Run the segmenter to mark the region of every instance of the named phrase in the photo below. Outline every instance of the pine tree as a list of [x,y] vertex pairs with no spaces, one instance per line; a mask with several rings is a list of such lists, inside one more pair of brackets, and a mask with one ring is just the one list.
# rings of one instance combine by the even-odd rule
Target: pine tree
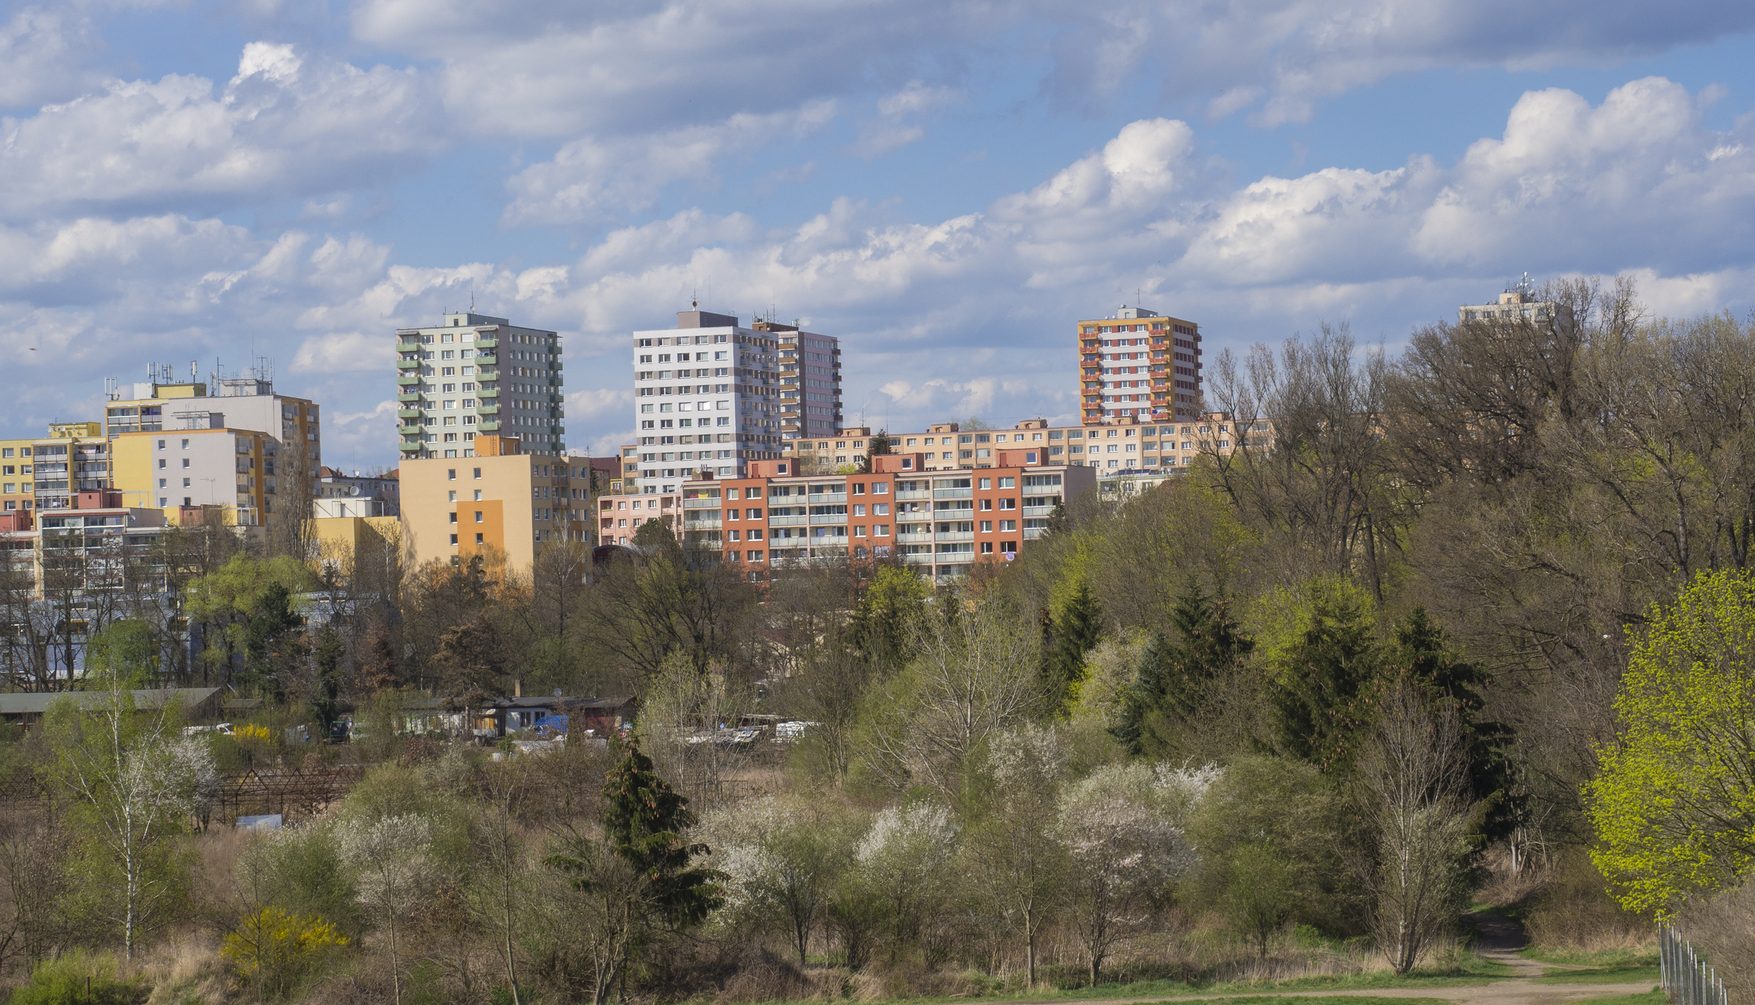
[[1100,640],[1102,628],[1100,608],[1087,580],[1081,577],[1058,617],[1054,617],[1049,624],[1042,666],[1043,687],[1050,707],[1064,715],[1070,708],[1076,695],[1076,689],[1085,677],[1085,658]]
[[1288,653],[1274,695],[1275,742],[1281,754],[1310,762],[1328,774],[1345,770],[1352,763],[1357,738],[1370,719],[1368,707],[1371,690],[1380,673],[1383,655],[1373,634],[1370,614],[1351,591],[1324,592],[1314,599],[1307,628]]
[[1254,641],[1245,636],[1220,598],[1208,596],[1192,581],[1178,598],[1172,614],[1177,639],[1158,633],[1148,642],[1135,680],[1126,697],[1121,720],[1111,732],[1133,754],[1159,758],[1178,751],[1178,737],[1210,710],[1215,692],[1254,648]]

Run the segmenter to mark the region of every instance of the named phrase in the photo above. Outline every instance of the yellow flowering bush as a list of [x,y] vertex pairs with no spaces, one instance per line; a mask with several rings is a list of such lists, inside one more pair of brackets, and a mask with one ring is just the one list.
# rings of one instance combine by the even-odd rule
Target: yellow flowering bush
[[333,951],[346,946],[349,941],[332,923],[319,917],[295,915],[270,905],[244,917],[236,929],[227,935],[221,949],[222,955],[246,980],[258,984],[270,995],[280,995],[291,989],[313,966]]

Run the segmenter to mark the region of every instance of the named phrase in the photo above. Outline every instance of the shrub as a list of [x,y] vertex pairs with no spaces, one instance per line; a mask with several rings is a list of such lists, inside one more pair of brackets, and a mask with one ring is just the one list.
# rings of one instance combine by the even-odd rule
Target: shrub
[[348,944],[348,939],[331,923],[317,916],[301,916],[270,906],[245,917],[234,931],[227,936],[221,950],[222,956],[233,965],[244,979],[256,984],[269,995],[277,996],[289,990],[331,952]]
[[142,984],[122,978],[119,964],[113,956],[75,952],[43,963],[33,972],[28,983],[14,992],[9,1001],[10,1005],[141,1005],[148,997],[149,989]]

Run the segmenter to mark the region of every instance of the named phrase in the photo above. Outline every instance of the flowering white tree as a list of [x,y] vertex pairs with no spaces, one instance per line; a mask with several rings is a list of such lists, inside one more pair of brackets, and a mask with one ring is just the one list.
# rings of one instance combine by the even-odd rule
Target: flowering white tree
[[1179,822],[1189,802],[1204,786],[1203,776],[1163,770],[1145,763],[1107,765],[1063,790],[1056,827],[1069,859],[1067,905],[1071,923],[1085,952],[1091,985],[1099,982],[1102,965],[1119,941],[1165,903],[1173,880],[1185,873],[1195,858]]
[[796,797],[769,796],[716,811],[703,825],[704,841],[714,849],[724,901],[718,915],[731,925],[783,926],[802,967],[805,963],[811,934],[828,903],[838,876],[851,866],[855,833],[850,831],[846,817],[814,801]]
[[206,741],[179,735],[177,709],[168,702],[151,709],[137,709],[126,663],[140,657],[128,651],[139,648],[124,627],[115,638],[93,641],[94,677],[105,686],[99,691],[77,692],[51,705],[44,728],[54,754],[44,770],[57,793],[71,799],[71,817],[85,861],[82,879],[91,886],[91,902],[99,916],[114,925],[130,960],[144,933],[159,921],[181,885],[173,838],[188,829],[201,804],[215,789],[216,769]]
[[929,939],[928,922],[943,918],[953,888],[952,877],[958,832],[948,808],[934,802],[918,801],[881,810],[855,850],[855,859],[867,890],[880,899],[895,955],[908,945],[920,944],[931,958],[937,947],[936,940]]
[[981,783],[971,797],[971,821],[964,848],[969,873],[980,878],[978,886],[989,908],[1022,937],[1027,986],[1034,987],[1037,976],[1037,949],[1041,928],[1065,887],[1068,858],[1053,826],[1059,794],[1067,772],[1065,741],[1053,725],[1026,725],[998,734],[992,739],[978,768]]
[[423,910],[436,873],[430,852],[433,835],[432,821],[416,813],[341,822],[336,830],[339,856],[353,874],[357,899],[363,908],[384,926],[387,935],[394,1001],[400,1003],[399,925],[404,925]]

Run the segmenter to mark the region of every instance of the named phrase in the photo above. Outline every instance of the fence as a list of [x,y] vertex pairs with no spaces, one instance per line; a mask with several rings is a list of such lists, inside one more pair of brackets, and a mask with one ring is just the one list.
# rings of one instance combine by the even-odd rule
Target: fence
[[1724,983],[1704,958],[1698,955],[1691,944],[1671,925],[1665,924],[1659,926],[1662,987],[1678,1005],[1729,1005],[1727,992]]

